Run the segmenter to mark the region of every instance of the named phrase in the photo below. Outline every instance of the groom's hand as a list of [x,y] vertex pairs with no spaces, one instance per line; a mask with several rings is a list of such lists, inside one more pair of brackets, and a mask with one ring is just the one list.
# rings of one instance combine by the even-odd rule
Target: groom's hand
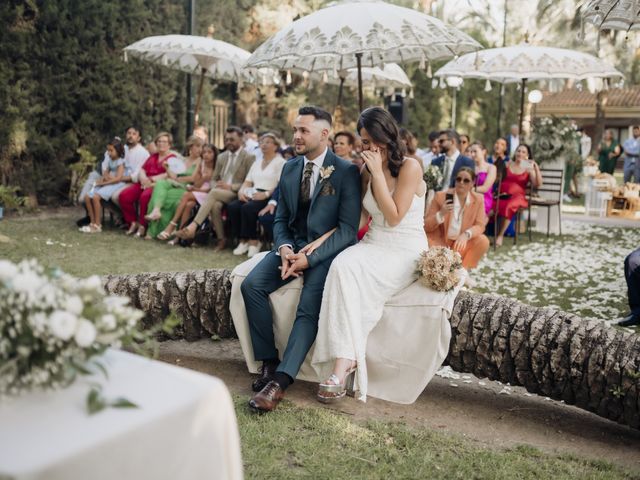
[[301,275],[303,270],[307,269],[309,265],[307,257],[305,253],[300,253],[296,254],[292,253],[286,256],[286,259],[291,263],[283,277],[283,281],[284,280],[292,276],[296,278]]
[[287,246],[282,246],[279,251],[281,258],[281,277],[283,280],[288,277],[287,273],[292,263],[288,259],[289,256],[294,254],[293,250]]

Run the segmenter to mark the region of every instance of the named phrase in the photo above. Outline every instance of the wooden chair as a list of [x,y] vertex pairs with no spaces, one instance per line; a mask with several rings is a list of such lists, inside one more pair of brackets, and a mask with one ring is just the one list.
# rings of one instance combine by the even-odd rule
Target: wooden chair
[[[550,213],[551,207],[557,207],[558,213],[559,234],[562,235],[561,224],[561,201],[563,188],[564,172],[562,169],[547,169],[541,168],[540,171],[543,181],[543,185],[535,190],[538,192],[547,192],[553,195],[549,198],[544,198],[535,196],[531,196],[529,203],[530,206],[541,207],[547,208],[547,238],[550,233]],[[529,239],[531,239],[531,216],[529,215],[528,225]]]

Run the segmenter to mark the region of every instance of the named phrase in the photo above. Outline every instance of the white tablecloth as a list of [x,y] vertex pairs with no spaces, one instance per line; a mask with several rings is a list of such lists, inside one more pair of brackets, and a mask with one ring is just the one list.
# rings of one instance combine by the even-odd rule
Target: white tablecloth
[[[36,392],[0,402],[0,479],[94,480],[105,479],[167,480],[242,479],[243,475],[238,429],[232,401],[225,384],[216,378],[113,349],[103,357],[109,373],[108,380],[102,375],[79,380],[69,388],[54,392]],[[86,412],[85,401],[91,382],[103,384],[103,393],[109,400],[122,396],[139,405],[138,409],[119,409],[109,408],[91,416]]]

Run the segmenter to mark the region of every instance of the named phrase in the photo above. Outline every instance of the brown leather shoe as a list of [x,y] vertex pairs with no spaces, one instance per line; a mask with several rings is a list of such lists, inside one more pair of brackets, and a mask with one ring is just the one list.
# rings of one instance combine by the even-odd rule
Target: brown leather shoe
[[256,412],[260,413],[269,412],[275,409],[279,403],[284,397],[284,391],[277,382],[272,380],[259,392],[254,395],[249,401],[249,407]]
[[255,392],[260,392],[270,381],[274,379],[274,375],[278,364],[272,363],[263,362],[258,379],[255,380],[252,384],[252,390]]
[[226,239],[222,238],[224,239],[218,239],[214,248],[214,252],[218,252],[224,250],[226,247]]

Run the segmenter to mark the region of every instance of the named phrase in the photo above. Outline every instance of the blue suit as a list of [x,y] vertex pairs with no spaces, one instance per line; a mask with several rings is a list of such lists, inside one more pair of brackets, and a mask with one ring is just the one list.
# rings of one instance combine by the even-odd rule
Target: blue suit
[[[259,224],[261,224],[265,231],[271,239],[273,232],[273,225],[275,214],[270,213],[258,217]],[[276,202],[276,206],[279,199],[279,183],[274,190],[271,196],[270,201],[272,200]]]
[[[457,175],[458,170],[462,167],[468,167],[475,171],[475,164],[473,160],[460,154],[456,160],[451,174],[450,181],[448,187],[442,185],[439,190],[442,190],[446,188],[453,188],[455,185],[455,179]],[[432,160],[431,164],[436,166],[444,173],[444,163],[446,159],[446,155],[441,155]]]
[[[277,253],[282,245],[292,245],[294,253],[333,228],[338,228],[321,246],[308,257],[309,268],[303,272],[304,282],[293,327],[281,362],[276,371],[285,373],[295,379],[302,363],[315,340],[325,279],[332,261],[340,252],[349,246],[355,244],[361,209],[361,192],[360,175],[356,166],[327,151],[323,167],[335,167],[330,176],[324,180],[319,176],[310,202],[302,205],[299,199],[305,158],[299,157],[290,160],[285,164],[280,178],[278,203],[273,226],[274,248],[252,271],[243,282],[241,289],[247,313],[255,360],[269,360],[278,358],[273,331],[273,318],[268,296],[293,278],[282,281],[280,273],[281,258]],[[307,207],[309,212],[305,216],[301,214]]]

